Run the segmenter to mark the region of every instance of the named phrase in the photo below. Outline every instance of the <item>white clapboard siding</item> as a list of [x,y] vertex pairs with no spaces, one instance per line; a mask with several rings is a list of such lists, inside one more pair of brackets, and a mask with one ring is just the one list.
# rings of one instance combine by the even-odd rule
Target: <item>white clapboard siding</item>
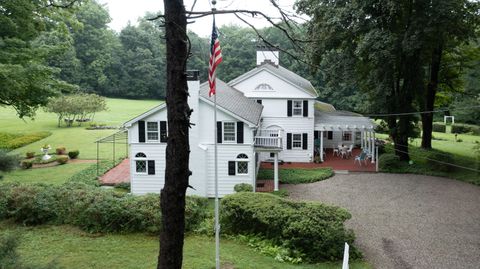
[[[136,194],[159,193],[162,188],[164,183],[165,163],[165,154],[166,144],[161,144],[157,143],[155,144],[135,143],[130,145],[130,150],[131,156],[130,160],[131,186],[131,193]],[[134,156],[139,152],[142,152],[146,154],[148,160],[155,160],[155,175],[144,175],[136,174],[135,169],[135,160]]]
[[[281,127],[284,135],[283,140],[283,150],[279,154],[279,159],[288,162],[312,162],[314,139],[314,135],[313,131],[314,119],[309,117],[263,117],[262,128],[268,129],[268,127],[273,125]],[[308,150],[299,149],[295,149],[287,150],[286,133],[308,133]],[[262,161],[270,158],[269,153],[261,153],[260,158]]]
[[[247,183],[253,185],[255,172],[255,159],[253,146],[249,145],[226,145],[218,144],[218,178],[219,184],[218,188],[220,197],[234,192],[233,188],[236,184],[243,183]],[[245,153],[249,158],[248,175],[242,175],[228,176],[228,161],[235,161],[238,154]],[[208,145],[207,156],[208,160],[206,168],[207,174],[208,197],[214,197],[215,193],[214,168],[214,145]]]

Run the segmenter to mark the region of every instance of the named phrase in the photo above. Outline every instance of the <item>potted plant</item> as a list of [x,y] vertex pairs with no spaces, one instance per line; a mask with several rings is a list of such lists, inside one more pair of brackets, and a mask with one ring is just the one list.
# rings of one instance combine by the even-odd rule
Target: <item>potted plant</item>
[[51,158],[50,154],[49,156],[48,153],[48,152],[51,148],[51,146],[47,144],[44,144],[41,149],[41,151],[44,155],[43,157],[42,155],[42,160],[47,160]]

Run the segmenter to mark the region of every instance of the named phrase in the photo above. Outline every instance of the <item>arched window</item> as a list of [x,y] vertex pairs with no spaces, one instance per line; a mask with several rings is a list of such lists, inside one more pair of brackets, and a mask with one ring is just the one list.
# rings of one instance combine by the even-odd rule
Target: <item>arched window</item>
[[273,91],[273,89],[270,85],[265,83],[262,83],[258,85],[255,87],[256,92],[257,91]]
[[136,173],[141,174],[147,174],[147,165],[146,154],[142,152],[138,152],[135,156]]
[[237,174],[241,175],[245,175],[248,174],[248,166],[249,162],[248,159],[248,155],[242,153],[237,155],[236,166]]

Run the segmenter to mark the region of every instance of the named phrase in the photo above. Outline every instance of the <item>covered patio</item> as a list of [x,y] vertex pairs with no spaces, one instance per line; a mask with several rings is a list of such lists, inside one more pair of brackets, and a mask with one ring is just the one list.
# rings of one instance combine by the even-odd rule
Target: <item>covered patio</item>
[[[378,155],[376,151],[375,140],[374,122],[369,118],[355,113],[344,111],[332,111],[328,112],[320,111],[315,111],[315,116],[314,135],[315,143],[314,156],[317,156],[322,163],[330,161],[338,162],[342,159],[355,158],[355,156],[360,156],[363,150],[371,164],[376,162]],[[341,169],[350,171],[353,169]],[[346,167],[354,168],[349,165]]]

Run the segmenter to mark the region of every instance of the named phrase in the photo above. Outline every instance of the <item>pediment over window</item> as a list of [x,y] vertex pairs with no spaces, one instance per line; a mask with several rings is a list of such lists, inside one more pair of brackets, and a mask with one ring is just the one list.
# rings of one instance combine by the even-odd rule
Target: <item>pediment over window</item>
[[262,84],[257,85],[254,90],[257,91],[274,91],[274,90],[269,84],[265,83],[260,83]]

